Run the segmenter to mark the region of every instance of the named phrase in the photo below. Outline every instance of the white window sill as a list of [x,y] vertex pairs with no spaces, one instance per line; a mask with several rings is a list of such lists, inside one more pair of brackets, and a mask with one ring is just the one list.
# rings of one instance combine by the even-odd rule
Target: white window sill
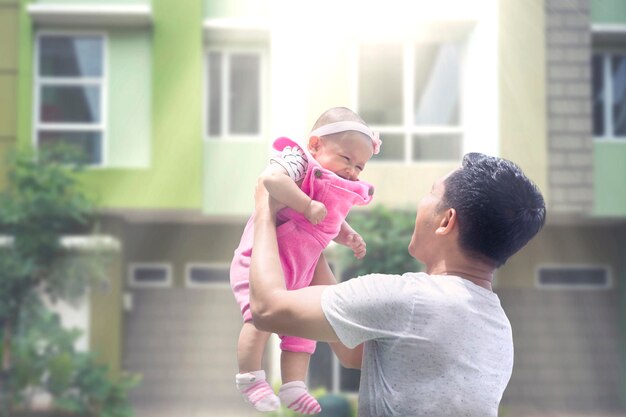
[[148,27],[152,25],[152,13],[150,5],[92,5],[46,4],[31,4],[27,6],[27,10],[35,24],[42,26],[51,25],[61,25],[67,27],[74,27],[79,26],[83,27],[100,26],[131,27]]

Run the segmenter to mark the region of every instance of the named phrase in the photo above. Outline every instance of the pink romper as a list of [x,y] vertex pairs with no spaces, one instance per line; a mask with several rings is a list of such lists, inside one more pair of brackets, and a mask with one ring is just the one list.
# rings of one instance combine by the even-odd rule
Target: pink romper
[[[311,283],[316,265],[322,252],[338,234],[341,226],[352,206],[368,204],[372,200],[373,186],[362,181],[352,181],[344,179],[320,166],[307,150],[288,138],[282,137],[274,141],[273,148],[280,152],[286,146],[299,146],[303,151],[308,161],[307,167],[301,188],[309,197],[326,205],[327,215],[322,222],[314,226],[301,214],[290,208],[283,209],[277,215],[277,238],[281,262],[285,278],[286,288],[290,290],[307,287]],[[249,303],[249,272],[254,230],[254,216],[251,216],[246,225],[239,246],[235,251],[230,271],[230,281],[233,292],[242,312],[244,322],[252,320]],[[281,336],[281,349],[285,351],[314,353],[316,341],[289,336]]]

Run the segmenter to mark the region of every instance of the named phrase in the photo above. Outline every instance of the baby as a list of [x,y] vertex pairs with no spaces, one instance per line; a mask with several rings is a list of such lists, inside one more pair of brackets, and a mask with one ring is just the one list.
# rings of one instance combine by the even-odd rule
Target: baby
[[[280,153],[272,158],[260,179],[272,197],[287,206],[277,214],[277,239],[287,289],[303,288],[311,284],[319,257],[331,240],[351,248],[358,259],[366,254],[365,242],[348,224],[345,219],[352,205],[366,205],[372,200],[373,188],[368,184],[357,179],[371,157],[379,152],[380,140],[356,113],[346,108],[338,107],[329,109],[321,115],[313,127],[306,148],[285,137],[276,140],[272,146]],[[233,292],[242,312],[244,322],[238,342],[238,358],[239,372],[236,376],[236,384],[244,398],[259,411],[277,410],[281,402],[289,408],[303,414],[314,414],[320,412],[320,405],[308,392],[305,381],[309,360],[316,347],[315,341],[289,336],[281,336],[281,375],[283,383],[277,397],[266,380],[261,365],[264,349],[270,333],[257,330],[253,324],[249,303],[249,269],[252,250],[254,217],[250,217],[231,265],[230,279]]]

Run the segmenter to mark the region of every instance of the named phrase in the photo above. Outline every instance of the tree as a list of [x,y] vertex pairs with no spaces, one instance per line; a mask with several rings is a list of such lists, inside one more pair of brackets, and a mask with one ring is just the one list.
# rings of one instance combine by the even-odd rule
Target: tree
[[81,188],[76,175],[82,170],[81,166],[70,162],[65,156],[70,155],[66,149],[57,148],[40,152],[36,155],[27,151],[18,151],[10,155],[7,166],[7,186],[0,194],[0,233],[2,240],[0,247],[0,330],[2,337],[2,365],[0,381],[0,396],[6,414],[9,407],[11,378],[13,370],[13,343],[20,331],[20,321],[26,314],[42,307],[41,295],[44,294],[53,301],[59,299],[71,301],[82,295],[90,284],[97,280],[105,279],[104,269],[98,251],[78,254],[63,248],[61,236],[88,232],[94,224],[94,203]]
[[401,274],[406,272],[422,270],[422,265],[410,256],[407,249],[414,229],[415,219],[415,211],[403,210],[392,210],[380,204],[367,211],[355,211],[349,215],[348,222],[363,238],[367,245],[367,254],[362,260],[358,260],[351,256],[351,252],[343,247],[344,276],[351,277],[373,273]]

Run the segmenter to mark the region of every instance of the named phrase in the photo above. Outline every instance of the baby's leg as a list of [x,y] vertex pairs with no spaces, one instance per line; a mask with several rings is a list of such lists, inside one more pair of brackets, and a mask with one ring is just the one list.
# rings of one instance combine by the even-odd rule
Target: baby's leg
[[306,385],[304,381],[306,377],[310,359],[310,354],[306,352],[300,352],[282,351],[281,360],[281,371],[283,383],[278,394],[282,403],[291,409],[302,414],[315,414],[321,412],[321,407],[315,398],[309,394]]
[[270,336],[270,333],[258,330],[251,322],[245,322],[242,327],[238,341],[237,352],[239,372],[242,373],[255,371],[261,369],[261,364],[265,347]]
[[280,404],[280,400],[274,393],[271,387],[266,380],[265,373],[261,368],[261,363],[265,346],[270,335],[270,333],[257,330],[251,322],[245,322],[239,336],[237,353],[239,368],[239,372],[236,376],[236,384],[245,401],[249,402],[257,411],[273,411],[279,408]]
[[286,383],[294,381],[305,381],[310,360],[310,354],[306,352],[302,352],[282,351],[281,356],[281,372],[282,382]]

